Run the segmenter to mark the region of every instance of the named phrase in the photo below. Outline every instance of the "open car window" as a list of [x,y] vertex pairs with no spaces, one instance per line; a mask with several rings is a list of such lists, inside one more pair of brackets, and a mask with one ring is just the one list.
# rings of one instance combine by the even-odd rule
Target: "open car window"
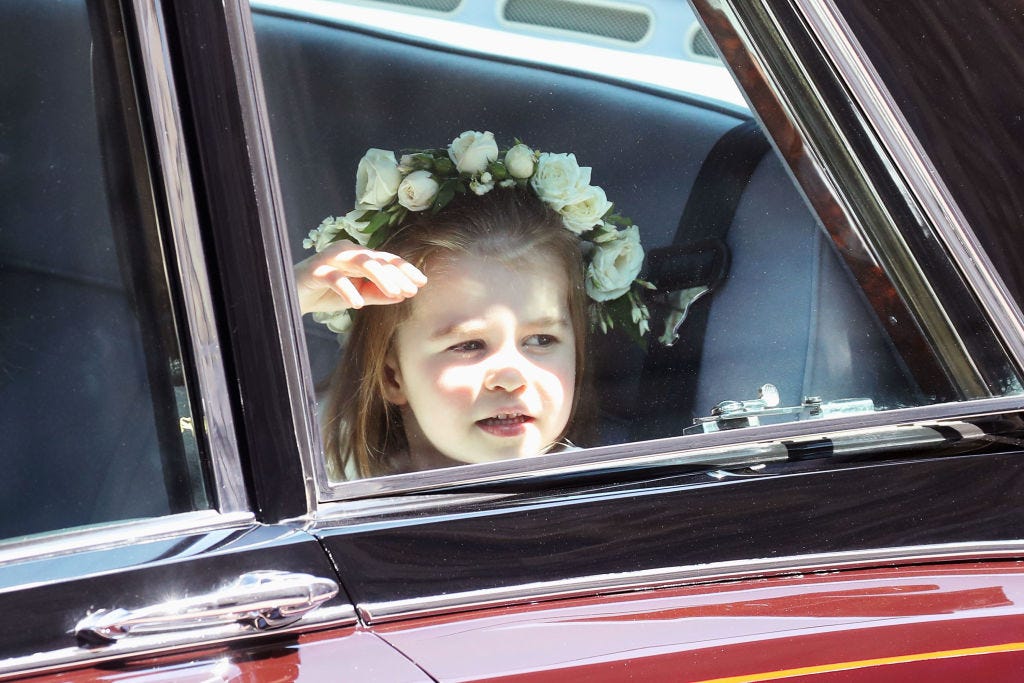
[[[305,258],[325,217],[343,216],[356,205],[356,167],[370,147],[394,152],[396,162],[409,148],[444,147],[465,131],[492,132],[505,148],[517,138],[542,151],[573,153],[620,211],[638,225],[646,259],[640,277],[654,286],[643,299],[651,314],[649,335],[640,345],[620,328],[588,335],[584,351],[589,378],[578,388],[580,409],[594,419],[588,436],[521,468],[548,468],[580,458],[576,447],[608,447],[593,459],[623,457],[622,445],[672,439],[630,449],[630,455],[678,452],[694,437],[745,428],[818,421],[879,415],[894,410],[1020,394],[1021,379],[977,302],[947,258],[905,217],[880,206],[878,193],[863,176],[847,186],[814,186],[802,170],[814,161],[809,145],[823,145],[827,154],[842,154],[842,140],[809,140],[780,147],[778,130],[799,131],[807,126],[767,119],[770,103],[726,96],[734,81],[722,67],[675,55],[655,68],[649,54],[572,35],[578,28],[543,26],[527,32],[519,21],[484,26],[454,9],[407,13],[383,3],[253,2],[254,21],[293,260]],[[313,385],[317,388],[323,440],[330,447],[338,416],[322,417],[341,354],[338,333],[306,317],[305,329]],[[616,69],[574,65],[569,57],[592,50],[621,50]],[[365,473],[345,465],[331,467],[339,495],[379,490],[343,484]],[[677,35],[692,33],[692,18],[649,4],[654,24],[677,22]],[[625,63],[672,75],[690,89],[625,71]],[[723,80],[717,90],[697,85],[696,67],[718,70]],[[752,66],[736,60],[737,80],[758,97]],[[532,49],[517,53],[506,48],[529,39]],[[419,470],[406,464],[377,474]]]

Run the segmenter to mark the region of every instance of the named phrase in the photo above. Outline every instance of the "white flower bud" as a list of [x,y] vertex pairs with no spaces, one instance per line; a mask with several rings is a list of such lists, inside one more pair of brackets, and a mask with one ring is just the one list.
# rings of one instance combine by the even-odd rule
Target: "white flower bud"
[[326,325],[332,331],[338,334],[344,334],[351,326],[351,319],[348,310],[336,312],[315,312],[311,315],[315,321]]
[[535,166],[533,150],[524,144],[520,143],[512,147],[506,154],[504,162],[505,166],[509,173],[513,178],[524,179],[528,178],[533,174]]
[[494,186],[494,182],[485,183],[479,182],[475,180],[471,180],[469,185],[472,192],[479,196],[485,195],[492,190]]

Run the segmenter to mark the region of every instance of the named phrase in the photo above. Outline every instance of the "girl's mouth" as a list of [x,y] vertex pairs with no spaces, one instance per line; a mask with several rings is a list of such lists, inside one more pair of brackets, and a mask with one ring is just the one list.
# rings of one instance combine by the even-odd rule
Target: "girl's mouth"
[[499,413],[498,415],[477,421],[476,424],[484,431],[495,436],[504,437],[513,437],[518,436],[524,433],[526,428],[526,424],[535,421],[532,417],[527,415],[516,413]]

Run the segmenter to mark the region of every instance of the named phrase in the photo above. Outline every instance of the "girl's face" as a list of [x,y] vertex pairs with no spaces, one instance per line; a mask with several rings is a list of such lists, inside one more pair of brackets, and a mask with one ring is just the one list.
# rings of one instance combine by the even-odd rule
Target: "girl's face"
[[568,308],[568,281],[554,257],[542,257],[525,266],[509,267],[495,260],[460,254],[429,265],[429,282],[411,301],[411,316],[398,327],[393,350],[388,359],[388,400],[401,407],[410,453],[417,468],[490,461],[535,455],[544,452],[563,433],[570,417],[575,383],[575,338]]

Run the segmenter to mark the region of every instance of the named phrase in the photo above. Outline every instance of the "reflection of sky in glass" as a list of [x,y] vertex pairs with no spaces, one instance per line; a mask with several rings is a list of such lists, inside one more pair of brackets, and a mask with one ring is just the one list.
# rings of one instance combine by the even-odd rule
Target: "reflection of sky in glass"
[[[728,71],[721,66],[682,59],[527,35],[476,25],[488,17],[459,14],[459,22],[422,14],[391,11],[375,7],[344,4],[327,0],[251,0],[254,8],[285,9],[391,31],[464,49],[585,71],[714,99],[747,108],[745,102]],[[692,17],[677,29],[662,30],[683,44],[692,23]],[[486,8],[492,13],[489,23],[500,25],[496,4]],[[476,3],[467,3],[466,7],[474,7]]]

